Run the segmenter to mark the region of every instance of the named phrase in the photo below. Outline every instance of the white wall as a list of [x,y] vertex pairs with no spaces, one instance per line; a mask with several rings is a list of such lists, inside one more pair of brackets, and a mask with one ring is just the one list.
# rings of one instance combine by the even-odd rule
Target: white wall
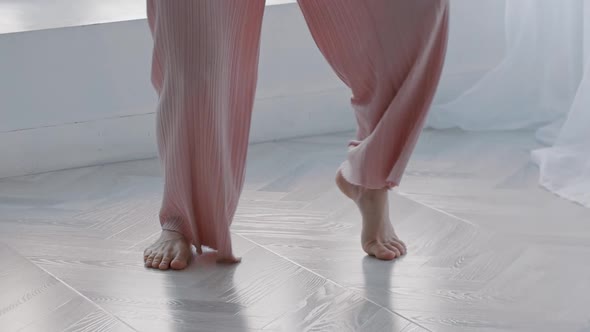
[[482,73],[491,68],[499,62],[504,52],[505,40],[503,24],[504,20],[505,0],[451,0],[451,13],[449,41],[444,72],[435,102],[442,102],[452,98],[472,84],[476,80],[481,77]]
[[[154,121],[155,95],[150,83],[151,40],[145,19],[123,22],[6,34],[0,35],[0,177],[10,176],[155,156]],[[293,4],[268,6],[263,27],[259,87],[255,106],[251,142],[354,129],[354,120],[348,106],[349,93],[332,72],[316,49],[297,6]],[[502,52],[503,38],[497,27],[480,23],[477,16],[503,17],[502,1],[492,0],[453,0],[452,5],[451,38],[444,78],[437,99],[449,98],[499,59]]]

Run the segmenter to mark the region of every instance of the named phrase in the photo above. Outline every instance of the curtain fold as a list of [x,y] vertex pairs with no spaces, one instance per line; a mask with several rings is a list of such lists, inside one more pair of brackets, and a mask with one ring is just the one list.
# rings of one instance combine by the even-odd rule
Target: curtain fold
[[[585,4],[583,0],[505,0],[504,30],[505,38],[505,53],[499,64],[490,70],[474,84],[451,101],[434,105],[426,126],[438,129],[459,128],[466,130],[507,130],[537,127],[537,137],[541,142],[551,146],[531,152],[534,160],[540,167],[540,184],[549,190],[565,198],[590,207],[590,70],[584,70],[584,65],[589,63],[590,38],[589,34],[590,4]],[[480,13],[482,21],[486,19],[485,13]]]

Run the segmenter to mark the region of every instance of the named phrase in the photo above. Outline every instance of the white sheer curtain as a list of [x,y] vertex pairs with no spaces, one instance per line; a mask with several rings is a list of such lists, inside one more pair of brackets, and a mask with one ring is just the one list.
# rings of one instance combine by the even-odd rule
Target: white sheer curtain
[[[532,152],[533,159],[540,167],[540,182],[544,187],[565,198],[590,207],[590,62],[590,36],[588,26],[590,19],[590,4],[582,0],[505,0],[505,15],[503,24],[498,24],[505,36],[505,51],[502,61],[473,85],[448,102],[435,104],[427,125],[438,129],[456,127],[468,130],[506,130],[533,127],[537,128],[537,138],[549,147]],[[473,24],[486,19],[485,13],[479,13],[481,20],[472,20]]]

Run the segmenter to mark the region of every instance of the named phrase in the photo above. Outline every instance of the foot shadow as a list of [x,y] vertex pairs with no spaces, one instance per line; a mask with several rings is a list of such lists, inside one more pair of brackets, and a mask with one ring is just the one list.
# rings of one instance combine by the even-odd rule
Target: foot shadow
[[362,261],[362,267],[364,279],[364,291],[367,298],[392,311],[393,306],[391,289],[393,277],[392,272],[397,261],[382,261],[370,256],[365,256]]
[[240,312],[244,309],[243,305],[223,300],[223,295],[230,290],[235,290],[234,275],[241,264],[223,264],[217,263],[217,252],[207,251],[200,255],[193,253],[193,257],[188,267],[180,271],[163,271],[168,298],[166,302],[166,312],[163,316],[166,324],[161,327],[168,331],[206,330],[217,331],[250,331],[248,321]]

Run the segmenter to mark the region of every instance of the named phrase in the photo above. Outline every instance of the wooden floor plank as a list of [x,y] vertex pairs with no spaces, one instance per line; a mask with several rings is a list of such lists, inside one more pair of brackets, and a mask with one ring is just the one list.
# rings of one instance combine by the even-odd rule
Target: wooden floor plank
[[99,331],[129,331],[133,330],[86,298],[76,292],[56,278],[37,267],[5,245],[0,243],[0,253],[3,259],[0,267],[0,324],[2,331],[72,331],[76,330]]
[[144,160],[0,180],[0,241],[12,248],[0,247],[3,260],[0,269],[0,330],[76,331],[81,330],[201,331],[290,330],[331,331],[590,331],[590,268],[584,262],[590,261],[590,210],[570,203],[537,187],[538,170],[529,163],[529,150],[536,146],[530,131],[499,133],[469,133],[450,131],[424,131],[400,188],[391,192],[392,219],[400,236],[408,244],[409,254],[394,262],[381,262],[366,256],[360,248],[361,219],[356,207],[333,186],[334,171],[346,157],[346,142],[350,133],[305,138],[253,145],[250,149],[244,192],[232,227],[234,248],[242,263],[234,266],[216,265],[213,252],[196,258],[185,272],[163,272],[144,268],[142,258],[143,249],[157,239],[159,229],[158,214],[163,185],[158,160]]

